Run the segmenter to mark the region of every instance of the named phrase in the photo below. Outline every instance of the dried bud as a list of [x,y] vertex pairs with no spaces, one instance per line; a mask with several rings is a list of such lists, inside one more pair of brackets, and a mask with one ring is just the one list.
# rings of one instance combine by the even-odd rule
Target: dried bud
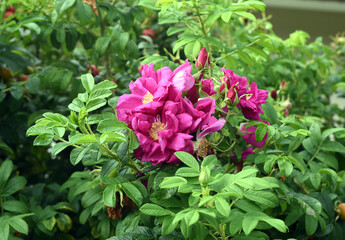
[[200,70],[205,67],[207,61],[209,65],[210,63],[207,52],[206,48],[205,47],[201,49],[198,56],[197,60],[196,65],[195,65],[198,70]]
[[272,91],[271,89],[270,95],[275,101],[277,98],[277,91],[273,89]]

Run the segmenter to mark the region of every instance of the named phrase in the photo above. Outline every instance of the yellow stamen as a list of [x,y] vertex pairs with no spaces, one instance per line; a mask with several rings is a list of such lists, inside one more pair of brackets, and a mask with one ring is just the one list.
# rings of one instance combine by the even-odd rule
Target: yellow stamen
[[149,103],[153,101],[153,95],[148,91],[144,96],[142,102],[144,104]]
[[246,94],[246,100],[249,100],[251,98],[253,94]]
[[156,122],[152,124],[151,129],[149,133],[149,135],[153,140],[158,141],[159,137],[158,138],[158,134],[157,132],[161,130],[165,130],[166,128],[165,124],[161,122]]

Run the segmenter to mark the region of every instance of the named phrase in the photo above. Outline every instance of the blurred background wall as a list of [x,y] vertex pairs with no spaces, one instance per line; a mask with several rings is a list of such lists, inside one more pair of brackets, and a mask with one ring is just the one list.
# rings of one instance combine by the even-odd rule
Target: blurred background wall
[[267,6],[266,11],[266,15],[272,15],[271,21],[273,25],[276,34],[284,39],[288,37],[290,33],[294,32],[296,30],[302,30],[307,32],[311,37],[312,42],[315,38],[315,37],[322,36],[325,43],[329,42],[331,40],[330,36],[335,36],[336,33],[343,32],[345,33],[345,0],[290,0],[264,0]]

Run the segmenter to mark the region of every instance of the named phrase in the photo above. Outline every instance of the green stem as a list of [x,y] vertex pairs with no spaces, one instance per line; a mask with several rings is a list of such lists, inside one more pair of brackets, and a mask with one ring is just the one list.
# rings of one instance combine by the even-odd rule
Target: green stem
[[[3,92],[7,92],[11,90],[11,87],[1,90]],[[25,84],[25,82],[22,82],[16,85],[17,86],[21,86]]]
[[0,197],[0,201],[1,215],[5,214],[4,213],[3,206],[3,199],[1,195]]
[[[238,51],[238,49],[236,49],[231,52],[222,57],[219,58],[213,63],[216,64],[220,61],[226,58],[227,57],[232,55]],[[245,48],[249,47],[253,45],[259,41],[261,40],[259,39],[256,40],[252,42],[247,44],[244,48]]]
[[321,142],[318,147],[316,151],[313,156],[312,156],[310,160],[309,159],[306,165],[307,167],[310,163],[316,156],[320,150],[321,148],[322,143],[323,145],[324,140],[322,141]]

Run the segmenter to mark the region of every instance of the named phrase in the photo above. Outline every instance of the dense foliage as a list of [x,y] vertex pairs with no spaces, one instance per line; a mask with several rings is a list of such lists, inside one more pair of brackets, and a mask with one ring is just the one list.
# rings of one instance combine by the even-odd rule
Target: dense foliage
[[345,85],[345,34],[335,35],[331,44],[325,45],[320,37],[311,42],[306,32],[296,31],[284,40],[275,35],[262,1],[144,0],[135,1],[85,0],[25,1],[5,0],[0,10],[0,240],[19,239],[258,239],[343,239],[345,235],[345,165],[343,161],[345,150],[345,110],[332,101],[335,97],[343,101]]

